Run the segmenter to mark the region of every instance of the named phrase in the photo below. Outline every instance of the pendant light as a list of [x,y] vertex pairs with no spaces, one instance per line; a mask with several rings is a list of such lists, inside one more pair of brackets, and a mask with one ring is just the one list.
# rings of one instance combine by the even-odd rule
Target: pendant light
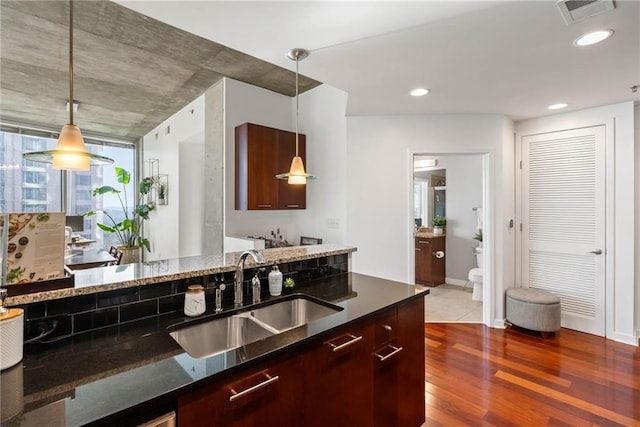
[[73,84],[73,0],[69,1],[69,99],[68,104],[69,108],[69,124],[64,125],[60,133],[55,149],[52,150],[24,153],[23,158],[36,162],[51,163],[54,169],[81,171],[88,171],[91,166],[101,166],[114,163],[113,159],[88,152],[85,145],[80,128],[74,124],[73,115],[74,111]]
[[303,185],[307,183],[307,179],[316,179],[317,176],[306,173],[302,159],[298,154],[299,136],[298,127],[299,105],[298,94],[299,90],[298,85],[299,74],[298,67],[299,61],[307,57],[309,53],[306,49],[296,48],[288,51],[288,57],[292,60],[296,61],[296,80],[295,84],[296,96],[296,128],[295,135],[296,149],[295,156],[292,160],[289,172],[276,175],[276,178],[281,179],[287,179],[289,184]]

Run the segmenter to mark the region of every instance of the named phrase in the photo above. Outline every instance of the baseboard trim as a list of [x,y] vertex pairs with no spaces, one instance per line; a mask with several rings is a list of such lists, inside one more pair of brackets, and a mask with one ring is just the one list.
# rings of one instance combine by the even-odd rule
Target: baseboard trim
[[636,336],[634,336],[627,334],[617,333],[615,331],[612,337],[607,337],[607,338],[620,343],[632,345],[638,347],[640,346],[640,344],[638,341],[638,332],[636,332]]
[[445,277],[445,282],[448,284],[464,287],[468,283],[470,282],[466,281],[465,281],[457,279],[447,277],[446,279]]

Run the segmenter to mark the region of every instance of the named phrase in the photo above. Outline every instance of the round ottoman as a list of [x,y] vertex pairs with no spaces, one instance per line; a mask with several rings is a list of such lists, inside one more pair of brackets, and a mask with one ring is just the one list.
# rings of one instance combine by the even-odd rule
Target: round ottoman
[[506,290],[506,318],[507,322],[526,329],[543,332],[554,332],[560,330],[561,324],[561,305],[559,297],[549,292],[537,289],[529,288],[511,288]]

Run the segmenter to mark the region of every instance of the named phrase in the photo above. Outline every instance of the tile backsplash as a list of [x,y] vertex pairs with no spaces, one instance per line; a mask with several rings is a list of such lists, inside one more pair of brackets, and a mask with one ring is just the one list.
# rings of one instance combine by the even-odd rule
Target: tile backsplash
[[[202,285],[205,289],[208,309],[214,305],[214,295],[216,286],[221,283],[227,284],[223,294],[223,307],[233,306],[233,283],[234,271],[218,274],[191,278],[98,293],[28,304],[20,307],[25,309],[25,341],[43,334],[55,325],[55,330],[46,336],[45,340],[52,340],[110,326],[183,310],[184,294],[188,286],[196,284]],[[280,264],[279,267],[283,274],[283,279],[291,277],[300,285],[315,279],[334,276],[348,271],[348,253]],[[257,269],[261,284],[261,300],[269,296],[267,278],[271,265],[264,268],[253,268],[245,269],[243,290],[245,302],[251,300],[249,283]]]

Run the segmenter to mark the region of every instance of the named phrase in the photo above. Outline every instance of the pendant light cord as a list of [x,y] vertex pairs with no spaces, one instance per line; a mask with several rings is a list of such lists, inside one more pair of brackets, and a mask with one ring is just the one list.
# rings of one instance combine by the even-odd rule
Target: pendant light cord
[[70,17],[69,26],[69,110],[70,124],[73,125],[74,123],[74,119],[73,115],[74,111],[73,98],[73,0],[70,0],[69,7],[69,13]]
[[298,95],[298,79],[299,73],[298,69],[299,59],[300,58],[296,57],[296,157],[298,157],[298,141],[299,135],[298,137],[299,132],[298,127],[299,108]]

